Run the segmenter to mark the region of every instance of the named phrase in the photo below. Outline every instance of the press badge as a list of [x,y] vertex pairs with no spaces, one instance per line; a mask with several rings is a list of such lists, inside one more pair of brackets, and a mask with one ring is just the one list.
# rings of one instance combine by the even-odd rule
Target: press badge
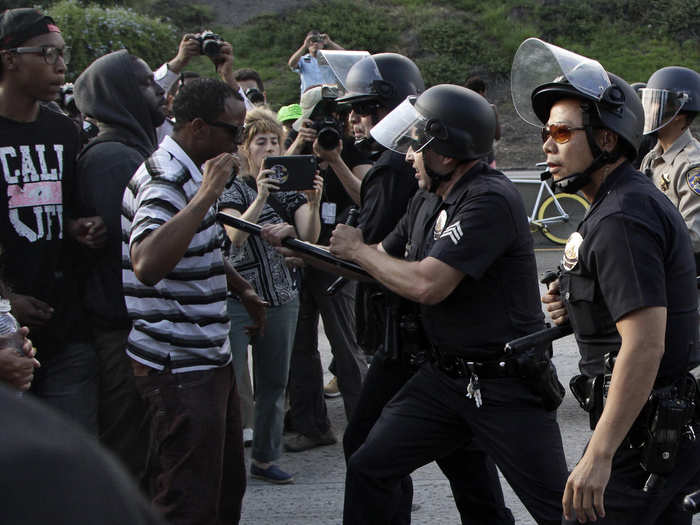
[[336,224],[336,212],[337,208],[336,203],[330,202],[323,202],[321,209],[321,219],[324,224]]

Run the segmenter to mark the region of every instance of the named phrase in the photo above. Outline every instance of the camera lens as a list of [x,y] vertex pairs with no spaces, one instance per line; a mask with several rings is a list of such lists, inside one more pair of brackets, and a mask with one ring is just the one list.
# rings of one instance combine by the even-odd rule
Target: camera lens
[[202,42],[201,49],[202,53],[210,57],[215,57],[219,54],[221,47],[220,42],[214,39],[208,38]]
[[340,132],[334,127],[324,127],[319,131],[317,136],[319,145],[324,149],[331,150],[336,148],[341,137]]

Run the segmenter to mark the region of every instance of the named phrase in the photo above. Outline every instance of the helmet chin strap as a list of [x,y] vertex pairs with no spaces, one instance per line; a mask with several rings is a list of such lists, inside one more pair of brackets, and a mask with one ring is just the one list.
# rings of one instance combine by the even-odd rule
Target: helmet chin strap
[[424,166],[427,174],[430,180],[430,186],[428,189],[429,192],[434,193],[436,192],[440,184],[449,180],[455,172],[457,168],[456,167],[448,173],[444,174],[440,174],[431,169],[426,163]]
[[584,124],[587,141],[593,155],[594,159],[590,165],[581,172],[577,172],[567,176],[559,180],[552,178],[551,185],[552,191],[559,191],[569,193],[576,193],[591,182],[591,175],[596,171],[605,165],[613,163],[618,160],[621,155],[621,151],[613,152],[605,151],[600,148],[596,142],[593,132],[593,127],[590,123],[587,113],[584,113]]

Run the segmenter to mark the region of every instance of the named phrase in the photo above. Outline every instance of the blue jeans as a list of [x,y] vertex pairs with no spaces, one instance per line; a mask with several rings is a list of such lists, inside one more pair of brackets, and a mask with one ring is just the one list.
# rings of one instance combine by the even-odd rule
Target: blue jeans
[[[291,353],[296,329],[299,306],[299,299],[295,299],[281,306],[272,306],[267,309],[265,334],[250,341],[253,348],[253,367],[255,398],[254,421],[254,435],[252,453],[252,459],[261,462],[271,462],[280,458],[283,431],[285,390],[287,386]],[[243,327],[253,324],[247,312],[238,300],[228,299],[228,310],[231,320],[230,337],[234,368],[238,376],[247,364],[245,359],[249,339]]]
[[96,353],[92,344],[84,342],[73,342],[65,345],[54,355],[50,359],[42,360],[41,355],[37,355],[42,365],[38,370],[31,390],[36,396],[49,405],[83,426],[90,434],[97,435],[97,408],[98,370]]

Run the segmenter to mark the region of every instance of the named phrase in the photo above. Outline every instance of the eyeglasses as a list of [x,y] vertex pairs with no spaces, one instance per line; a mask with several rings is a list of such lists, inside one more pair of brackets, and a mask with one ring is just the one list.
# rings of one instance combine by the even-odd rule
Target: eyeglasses
[[225,129],[231,133],[236,143],[240,144],[243,140],[245,135],[245,126],[238,126],[227,123],[220,121],[215,121],[211,122],[205,121],[208,125]]
[[42,46],[38,47],[20,47],[9,49],[6,51],[18,54],[41,54],[48,65],[55,65],[60,56],[63,60],[64,64],[69,64],[71,56],[71,49],[68,45],[62,48],[58,48],[54,46]]
[[351,104],[351,108],[357,115],[364,116],[375,114],[380,105],[374,102],[359,102]]
[[550,124],[552,125],[542,127],[541,134],[543,144],[551,136],[554,141],[559,144],[567,143],[571,138],[573,131],[587,129],[584,127],[573,127],[561,124]]
[[322,41],[322,38],[319,36],[313,36],[310,38],[310,42],[314,43],[318,43]]

